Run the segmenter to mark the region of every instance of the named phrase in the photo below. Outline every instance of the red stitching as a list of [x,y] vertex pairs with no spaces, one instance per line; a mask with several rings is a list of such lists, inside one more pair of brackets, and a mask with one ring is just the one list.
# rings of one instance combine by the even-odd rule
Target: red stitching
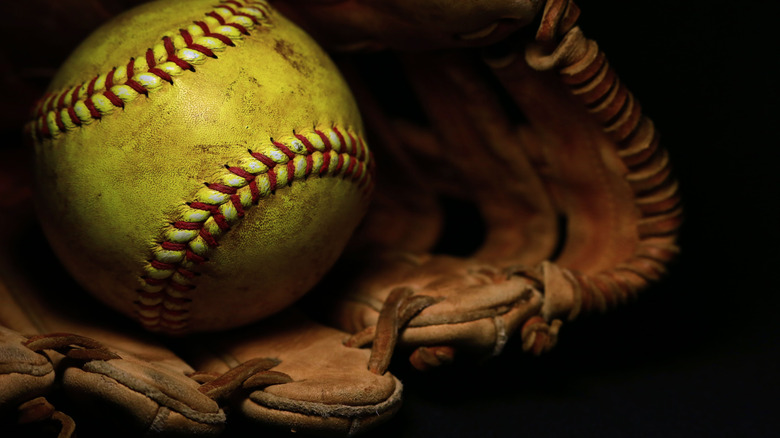
[[44,108],[44,104],[48,96],[48,92],[40,99],[36,101],[34,109],[32,112],[33,114],[32,118],[38,118],[38,119],[44,116],[45,112]]
[[41,130],[44,136],[47,137],[51,137],[51,133],[47,123],[46,119],[43,119],[41,125]]
[[145,57],[147,64],[147,65],[150,69],[156,65],[156,58],[155,60],[153,49],[150,48],[146,50]]
[[[54,122],[60,131],[65,133],[67,126],[62,119],[61,110],[65,110],[75,126],[82,126],[82,122],[77,115],[74,108],[83,85],[62,91],[58,98],[52,98],[50,93],[42,99],[36,109],[37,119],[37,132],[44,137],[52,137],[52,133],[48,126],[47,113],[55,111]],[[166,36],[163,40],[163,46],[167,55],[166,61],[170,61],[183,70],[195,71],[194,66],[176,55],[176,48],[171,38]],[[115,93],[111,89],[114,85],[114,78],[116,67],[110,71],[106,77],[103,94],[114,107],[124,108],[125,102]],[[173,85],[173,79],[172,75],[157,67],[158,62],[155,58],[153,49],[148,49],[144,55],[148,66],[147,72],[155,75]],[[131,58],[125,68],[126,72],[126,79],[124,84],[140,94],[148,96],[148,89],[134,79],[135,74],[134,67],[135,58]],[[100,119],[101,115],[90,98],[96,94],[95,85],[100,76],[95,76],[86,85],[85,104],[89,110],[90,116],[95,119]],[[179,29],[188,48],[192,49],[212,58],[218,58],[212,49],[199,44],[194,44],[192,37],[186,29]],[[223,34],[212,32],[204,21],[195,22],[203,31],[205,36],[215,38],[228,46],[236,46],[231,38]],[[249,35],[248,28],[238,23],[229,23],[219,14],[212,10],[203,15],[214,18],[221,25],[231,26],[245,35]],[[215,7],[225,9],[234,15],[249,18],[254,25],[258,24],[258,20],[250,14],[240,12],[228,5],[224,4]],[[228,2],[238,8],[245,7],[240,3],[233,0]],[[70,106],[65,104],[65,99],[69,94],[71,98]],[[266,16],[265,12],[260,10],[261,15]]]
[[240,30],[238,31],[244,35],[249,35],[247,28],[237,23],[230,23],[226,25],[236,28],[236,29]]
[[164,71],[156,67],[148,69],[148,72],[153,74],[159,77],[167,82],[172,85],[173,83],[173,79],[171,75]]
[[[189,33],[190,32],[185,31],[189,37],[189,40],[185,39],[188,48],[198,51],[212,58],[216,58],[216,56],[212,50],[204,46],[199,44],[195,44],[193,39]],[[202,28],[205,34],[211,32],[205,22],[200,21],[195,23]]]
[[131,57],[131,58],[127,65],[126,66],[126,70],[125,74],[129,81],[134,75],[134,69],[135,57]]
[[107,75],[105,82],[105,87],[106,91],[102,94],[115,106],[120,108],[124,108],[124,102],[110,89],[113,87],[114,75],[117,68],[113,68]]
[[357,169],[353,175],[352,180],[354,181],[358,181],[362,177],[364,169],[364,167],[363,163],[358,162],[356,166],[358,168]]
[[75,105],[76,101],[77,103],[79,93],[81,86],[75,86],[71,95],[71,106]]
[[157,260],[152,260],[150,265],[156,269],[165,270],[170,270],[175,269],[176,266],[174,264],[163,262],[161,262]]
[[190,261],[195,262],[193,263],[199,264],[203,263],[207,261],[207,258],[201,256],[188,249],[185,254],[185,258]]
[[276,164],[273,160],[266,156],[262,154],[258,153],[253,153],[250,149],[250,155],[254,158],[256,159],[269,168],[273,168]]
[[[226,2],[224,3],[219,5],[220,8],[223,8],[228,10],[232,15],[236,15],[236,10],[230,6],[229,6],[226,4],[230,2]],[[241,5],[237,6],[240,7],[241,7]]]
[[217,20],[220,25],[224,25],[227,23],[226,22],[222,16],[213,11],[210,11],[205,15],[211,17]]
[[332,149],[332,145],[327,135],[321,131],[319,130],[315,130],[315,133],[320,137],[323,142],[325,146],[324,152],[328,152]]
[[224,35],[216,33],[210,33],[205,36],[215,38],[219,40],[228,46],[232,47],[236,46],[235,45],[230,38]]
[[140,94],[142,94],[146,96],[148,96],[148,91],[144,86],[133,79],[130,79],[124,84],[130,87],[135,91]]
[[142,277],[143,279],[147,284],[155,286],[159,286],[164,285],[168,283],[168,279],[159,279],[148,277]]
[[186,245],[182,243],[177,243],[168,241],[164,241],[161,245],[162,248],[166,250],[175,251],[180,251],[185,249]]
[[261,195],[258,187],[257,186],[256,180],[252,180],[249,185],[251,196],[252,194],[252,199],[253,203],[255,203],[259,201]]
[[274,169],[269,169],[267,172],[268,177],[269,181],[270,191],[275,191],[277,186],[277,178],[276,173],[272,170]]
[[366,153],[366,147],[364,142],[362,138],[358,136],[358,140],[360,144],[360,156],[359,154],[358,158],[360,161],[364,161]]
[[[210,29],[206,23],[202,21],[195,21],[194,23],[201,28],[201,29],[204,34],[208,34],[210,31]],[[192,38],[190,41],[191,44],[192,40]]]
[[351,145],[351,151],[348,153],[352,156],[357,156],[357,143],[355,139],[351,133],[347,132],[348,135],[350,139]]
[[202,224],[198,222],[177,221],[173,223],[174,228],[181,230],[197,230],[201,228]]
[[115,106],[120,108],[124,108],[124,103],[116,94],[109,90],[103,93],[106,98]]
[[[149,286],[163,288],[157,295],[140,294],[139,297],[157,301],[155,305],[137,305],[139,310],[159,313],[157,318],[138,318],[149,328],[161,328],[171,330],[185,329],[189,310],[171,310],[164,306],[181,306],[190,302],[171,295],[164,288],[185,293],[197,287],[192,284],[183,284],[170,276],[164,279],[154,279],[147,273],[141,277]],[[307,137],[299,134],[294,134],[295,138],[303,143],[307,151],[296,155],[286,144],[271,140],[276,149],[289,159],[283,164],[275,163],[268,155],[247,150],[251,157],[266,165],[265,175],[271,192],[275,191],[279,186],[278,167],[284,165],[287,172],[287,185],[292,184],[295,179],[296,157],[303,156],[306,162],[305,178],[312,173],[315,164],[314,153],[318,151]],[[370,187],[369,171],[372,163],[366,163],[349,154],[358,154],[358,149],[345,147],[338,155],[338,162],[333,171],[329,170],[332,146],[328,136],[321,131],[315,130],[325,146],[319,175],[329,173],[335,177],[343,170],[342,178],[351,177],[366,194]],[[238,217],[243,217],[246,212],[239,193],[240,187],[235,187],[220,183],[205,183],[207,188],[218,193],[229,195],[229,199],[215,205],[200,201],[195,201],[187,204],[190,208],[210,213],[212,221],[224,232],[231,228],[220,206],[229,201],[235,208]],[[217,239],[204,225],[206,219],[202,222],[175,221],[171,224],[175,229],[196,231],[209,250],[219,246]],[[224,165],[225,169],[232,174],[244,178],[252,196],[252,203],[257,203],[261,197],[260,189],[257,184],[258,176],[236,166]],[[206,257],[197,254],[189,247],[191,242],[183,243],[164,241],[160,245],[163,249],[175,251],[185,251],[184,259],[189,263],[201,264],[207,261]],[[151,266],[156,269],[169,271],[173,270],[185,278],[194,278],[199,274],[175,262],[161,262],[153,259]],[[348,133],[353,145],[357,145],[360,138]],[[165,324],[166,317],[176,319],[175,324]],[[361,155],[371,158],[370,151],[361,151]],[[349,164],[345,166],[345,157],[349,157]]]
[[313,169],[314,162],[313,157],[312,155],[307,155],[306,158],[306,163],[305,176],[308,177],[311,173]]
[[63,131],[66,129],[63,121],[61,115],[61,111],[57,111],[53,114],[55,114],[55,122],[60,130]]
[[200,237],[204,239],[209,246],[214,247],[219,246],[217,242],[214,238],[212,234],[205,228],[201,228],[199,234]]
[[210,183],[206,185],[209,189],[225,194],[231,195],[236,194],[237,190],[236,188],[221,184],[217,183]]
[[294,160],[290,159],[287,164],[287,184],[290,185],[295,176],[295,165]]
[[212,215],[212,219],[213,218],[215,222],[221,230],[229,230],[230,226],[226,219],[222,213],[218,211]]
[[300,134],[295,134],[295,137],[303,144],[309,154],[313,153],[317,150],[309,140],[308,138]]
[[170,37],[164,37],[164,46],[168,55],[168,61],[172,62],[180,68],[184,70],[195,71],[194,67],[189,63],[183,60],[176,55],[174,45]]
[[108,91],[112,86],[113,88],[114,75],[116,71],[116,68],[113,68],[107,75],[105,82],[105,87]]
[[272,140],[273,145],[278,148],[281,152],[287,156],[289,160],[293,160],[295,156],[295,153],[293,152],[287,147],[283,144]]
[[48,101],[45,106],[46,108],[45,112],[49,112],[54,110],[54,105],[55,99],[54,99],[52,94],[50,94],[51,98],[48,99]]
[[197,275],[196,273],[190,270],[186,269],[182,267],[180,267],[175,271],[179,274],[185,277],[185,278],[189,278],[191,279],[196,277]]
[[328,170],[330,166],[331,157],[330,152],[329,150],[326,150],[323,155],[323,164],[319,174],[321,176],[325,175],[325,174]]
[[69,90],[67,90],[63,92],[57,100],[57,105],[55,106],[59,109],[60,108],[64,108],[65,106],[64,101],[67,95]]
[[73,106],[68,106],[67,109],[68,114],[71,119],[72,122],[77,126],[81,126],[82,124],[81,120],[78,117]]
[[226,166],[227,169],[232,173],[244,179],[249,182],[251,182],[255,179],[255,175],[252,174],[243,170],[243,169],[236,167],[232,167]]
[[141,84],[134,79],[131,78],[134,76],[134,68],[135,58],[131,58],[126,67],[127,72],[126,74],[128,79],[125,84],[138,93],[143,95],[148,96],[148,90]]
[[344,178],[351,176],[354,169],[356,163],[356,159],[351,159],[349,164],[343,175]]
[[94,87],[98,77],[96,76],[90,81],[87,87],[87,98],[88,98],[94,94]]
[[87,98],[84,102],[88,109],[90,113],[90,116],[95,119],[100,119],[101,115],[97,109],[94,103],[91,99]]
[[244,216],[245,212],[244,208],[240,201],[240,196],[236,194],[232,195],[230,199],[232,204],[236,210],[238,218],[239,217],[240,218]]
[[235,1],[231,1],[227,1],[219,6],[220,7],[226,9],[233,15],[237,16],[241,16],[249,18],[254,24],[258,24],[256,18],[246,13],[236,11],[236,10],[226,4],[230,3],[233,4],[237,7],[241,8],[245,6]]
[[153,49],[149,48],[146,53],[145,56],[148,68],[148,72],[153,74],[170,83],[173,84],[172,76],[166,72],[156,67],[156,58],[155,60]]
[[333,127],[332,129],[336,134],[339,139],[340,143],[342,146],[342,151],[345,151],[347,146],[344,136],[341,133],[336,127]]

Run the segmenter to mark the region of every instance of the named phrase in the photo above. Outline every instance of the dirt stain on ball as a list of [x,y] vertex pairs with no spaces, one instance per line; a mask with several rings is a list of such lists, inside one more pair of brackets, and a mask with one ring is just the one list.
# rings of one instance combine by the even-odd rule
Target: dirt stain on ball
[[279,54],[295,69],[303,75],[307,76],[311,74],[311,69],[307,64],[304,59],[299,53],[295,51],[294,47],[290,42],[282,40],[275,39],[274,50]]

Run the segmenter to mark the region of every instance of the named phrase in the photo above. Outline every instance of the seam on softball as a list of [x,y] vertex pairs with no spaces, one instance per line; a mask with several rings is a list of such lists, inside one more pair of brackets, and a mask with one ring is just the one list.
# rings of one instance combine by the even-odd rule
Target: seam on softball
[[245,214],[248,209],[273,194],[275,190],[312,176],[349,178],[367,195],[371,191],[373,166],[371,155],[361,137],[335,126],[292,135],[277,141],[272,140],[262,151],[248,150],[246,155],[235,166],[227,165],[216,181],[207,183],[194,195],[194,200],[186,204],[176,220],[163,231],[163,240],[154,248],[152,256],[140,277],[141,288],[137,292],[135,306],[137,317],[146,328],[152,330],[180,331],[187,326],[190,315],[190,291],[196,287],[197,267],[206,262],[209,251],[219,245],[219,241]]
[[39,138],[52,138],[91,123],[134,101],[140,95],[147,96],[164,86],[165,82],[172,85],[175,77],[181,75],[186,71],[195,71],[195,66],[202,64],[209,58],[217,58],[217,53],[234,46],[236,42],[250,35],[249,31],[259,26],[269,27],[270,9],[265,1],[253,0],[221,0],[220,4],[204,14],[204,18],[185,27],[164,34],[160,40],[139,57],[130,59],[126,65],[118,66],[79,85],[47,94],[38,102],[33,111],[33,119],[28,126],[33,136]]

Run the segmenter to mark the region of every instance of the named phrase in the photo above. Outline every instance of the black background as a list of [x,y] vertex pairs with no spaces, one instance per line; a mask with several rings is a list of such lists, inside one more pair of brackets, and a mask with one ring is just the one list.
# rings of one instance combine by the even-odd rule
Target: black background
[[[777,313],[780,308],[778,174],[778,72],[777,1],[582,0],[580,24],[588,37],[596,39],[663,135],[663,143],[671,154],[684,196],[686,219],[680,242],[684,251],[666,280],[644,293],[639,300],[609,314],[587,318],[564,326],[557,349],[539,358],[527,356],[511,341],[503,355],[482,365],[462,364],[423,375],[412,371],[399,359],[391,370],[405,382],[405,404],[397,417],[366,436],[479,436],[580,437],[599,436],[680,437],[778,436],[780,395]],[[21,147],[21,126],[33,101],[67,51],[89,32],[88,24],[121,9],[123,1],[105,2],[104,10],[91,9],[80,16],[74,9],[93,2],[66,1],[49,10],[44,1],[15,2],[0,33],[4,45],[2,63],[2,153]],[[47,34],[54,20],[69,30],[65,35]],[[266,431],[232,431],[231,435],[268,436]]]

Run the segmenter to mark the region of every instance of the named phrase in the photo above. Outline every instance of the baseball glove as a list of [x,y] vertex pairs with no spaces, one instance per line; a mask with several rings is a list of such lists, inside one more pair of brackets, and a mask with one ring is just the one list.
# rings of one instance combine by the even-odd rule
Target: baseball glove
[[[23,248],[36,258],[4,254],[0,322],[4,327],[0,355],[0,411],[15,416],[21,404],[22,421],[37,420],[61,423],[63,437],[73,429],[71,418],[37,397],[45,395],[89,431],[105,425],[88,407],[109,406],[138,430],[209,434],[221,431],[228,416],[295,430],[355,432],[391,416],[399,405],[401,384],[385,371],[397,343],[413,348],[412,363],[422,369],[451,360],[455,350],[497,355],[511,336],[518,331],[525,349],[538,353],[553,346],[562,321],[589,311],[609,309],[658,280],[677,250],[675,242],[681,215],[676,183],[669,173],[669,162],[652,125],[606,63],[603,54],[575,26],[578,9],[570,1],[414,2],[399,0],[381,2],[292,0],[274,3],[334,51],[392,49],[380,55],[351,56],[343,62],[367,120],[380,167],[377,200],[349,256],[321,290],[349,290],[331,311],[331,321],[354,336],[313,323],[294,309],[246,329],[168,342],[152,339],[117,320],[95,321],[108,312],[76,294],[53,293],[73,286],[64,280],[55,287],[34,283],[33,267],[54,264],[37,243],[4,240],[2,250]],[[440,254],[453,246],[452,239],[438,237],[453,221],[439,202],[444,197],[475,205],[486,227],[478,249],[463,257]],[[30,220],[23,214],[2,225],[4,230],[25,228]],[[372,343],[372,352],[356,348]],[[14,181],[14,193],[25,186]]]
[[[396,343],[414,348],[410,361],[420,369],[450,361],[455,350],[497,355],[514,332],[520,335],[524,349],[538,354],[554,346],[561,323],[585,313],[613,308],[659,280],[678,251],[676,241],[682,215],[678,186],[670,171],[669,154],[660,146],[654,124],[642,114],[640,105],[616,75],[595,42],[586,38],[576,23],[580,10],[569,0],[494,2],[363,2],[356,0],[339,2],[291,1],[279,5],[332,50],[361,51],[388,48],[382,55],[349,55],[343,65],[366,119],[380,168],[375,202],[355,244],[357,256],[332,277],[334,287],[347,284],[349,292],[329,313],[334,325],[355,334],[347,343],[354,346],[373,344],[372,367],[384,371]],[[441,233],[456,220],[462,205],[477,208],[482,224],[466,224],[456,236]],[[476,236],[479,242],[465,257],[451,257],[440,253]],[[441,199],[457,199],[455,214],[442,208]],[[385,18],[391,25],[378,25]]]
[[[345,346],[346,333],[317,324],[292,309],[254,326],[229,332],[177,339],[158,339],[97,303],[69,279],[50,253],[34,220],[23,171],[14,173],[8,165],[20,162],[19,157],[5,157],[2,196],[5,202],[0,220],[0,413],[4,422],[37,423],[37,427],[58,425],[60,437],[70,436],[77,424],[80,436],[98,436],[115,421],[120,421],[128,435],[148,434],[215,435],[223,431],[227,423],[241,423],[260,430],[271,428],[317,433],[354,434],[391,417],[400,405],[401,383],[389,373],[379,374],[367,370],[369,351]],[[64,414],[53,407],[66,406]],[[38,274],[45,267],[46,276]]]

